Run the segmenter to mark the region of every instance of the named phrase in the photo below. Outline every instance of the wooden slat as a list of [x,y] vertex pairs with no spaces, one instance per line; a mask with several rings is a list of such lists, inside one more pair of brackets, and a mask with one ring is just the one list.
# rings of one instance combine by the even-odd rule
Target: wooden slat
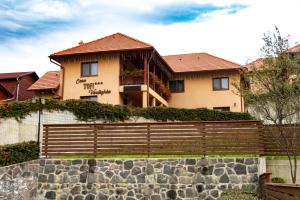
[[[78,149],[82,151],[87,148],[93,148],[94,155],[99,154],[115,154],[117,152],[121,153],[140,151],[135,153],[144,155],[155,154],[168,154],[173,152],[173,154],[186,154],[194,153],[198,155],[223,154],[243,154],[280,155],[284,154],[280,147],[274,141],[270,134],[265,132],[260,121],[219,121],[197,122],[162,122],[140,123],[118,123],[70,124],[50,124],[44,125],[43,150],[43,154],[46,155],[52,151],[63,150],[57,154],[64,155],[64,149],[68,149],[65,153]],[[300,149],[294,147],[289,150],[295,149],[300,153]]]

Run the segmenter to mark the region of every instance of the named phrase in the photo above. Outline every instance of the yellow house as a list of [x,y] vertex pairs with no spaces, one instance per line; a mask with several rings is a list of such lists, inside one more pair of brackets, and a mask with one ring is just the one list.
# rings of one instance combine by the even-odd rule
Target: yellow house
[[242,98],[235,93],[232,82],[240,83],[240,70],[243,66],[205,53],[188,54],[167,56],[161,56],[153,46],[120,33],[111,35],[88,43],[82,43],[75,47],[64,50],[50,55],[50,60],[61,67],[60,76],[60,95],[63,100],[70,99],[76,99],[91,100],[116,105],[125,105],[141,107],[156,106],[166,106],[182,108],[196,108],[205,107],[210,109],[227,110],[239,112],[244,110]]

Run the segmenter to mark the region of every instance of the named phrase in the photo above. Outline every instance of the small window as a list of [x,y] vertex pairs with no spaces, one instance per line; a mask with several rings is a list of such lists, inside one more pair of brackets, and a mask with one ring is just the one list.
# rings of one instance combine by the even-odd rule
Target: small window
[[81,100],[90,101],[97,101],[97,96],[81,96],[80,98]]
[[96,62],[92,62],[88,63],[82,63],[81,68],[81,75],[82,77],[93,76],[97,76],[98,74],[98,63]]
[[229,78],[227,77],[223,77],[225,78],[213,78],[213,90],[228,90],[229,88]]
[[174,93],[179,92],[184,92],[184,80],[171,80],[173,81],[169,81],[169,87],[170,91]]
[[213,107],[213,110],[220,111],[225,111],[229,112],[230,111],[230,107]]

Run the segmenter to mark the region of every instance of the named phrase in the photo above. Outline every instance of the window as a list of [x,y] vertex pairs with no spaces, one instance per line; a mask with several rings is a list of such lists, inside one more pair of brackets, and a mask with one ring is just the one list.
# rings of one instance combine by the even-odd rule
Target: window
[[229,88],[229,78],[227,77],[223,77],[225,78],[213,78],[213,90],[228,90]]
[[230,111],[230,107],[213,107],[213,110],[220,111]]
[[93,76],[97,76],[98,74],[98,63],[96,62],[92,62],[88,63],[82,63],[81,68],[81,75],[82,77]]
[[90,101],[97,101],[97,96],[81,96],[80,98],[81,100]]
[[184,80],[171,80],[173,81],[169,81],[169,87],[170,91],[174,93],[179,92],[184,92]]

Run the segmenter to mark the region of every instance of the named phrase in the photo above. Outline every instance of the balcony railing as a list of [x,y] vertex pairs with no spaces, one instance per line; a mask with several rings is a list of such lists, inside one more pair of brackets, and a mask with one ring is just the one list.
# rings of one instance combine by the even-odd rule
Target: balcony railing
[[[154,75],[152,73],[149,77],[149,87],[165,99],[168,99],[170,96],[170,92],[167,86]],[[139,85],[146,84],[144,81],[144,77],[142,76],[127,76],[121,75],[120,78],[120,84],[123,85]]]
[[139,76],[135,77],[131,76],[120,76],[120,84],[123,85],[140,85],[144,84],[144,80],[143,76]]

